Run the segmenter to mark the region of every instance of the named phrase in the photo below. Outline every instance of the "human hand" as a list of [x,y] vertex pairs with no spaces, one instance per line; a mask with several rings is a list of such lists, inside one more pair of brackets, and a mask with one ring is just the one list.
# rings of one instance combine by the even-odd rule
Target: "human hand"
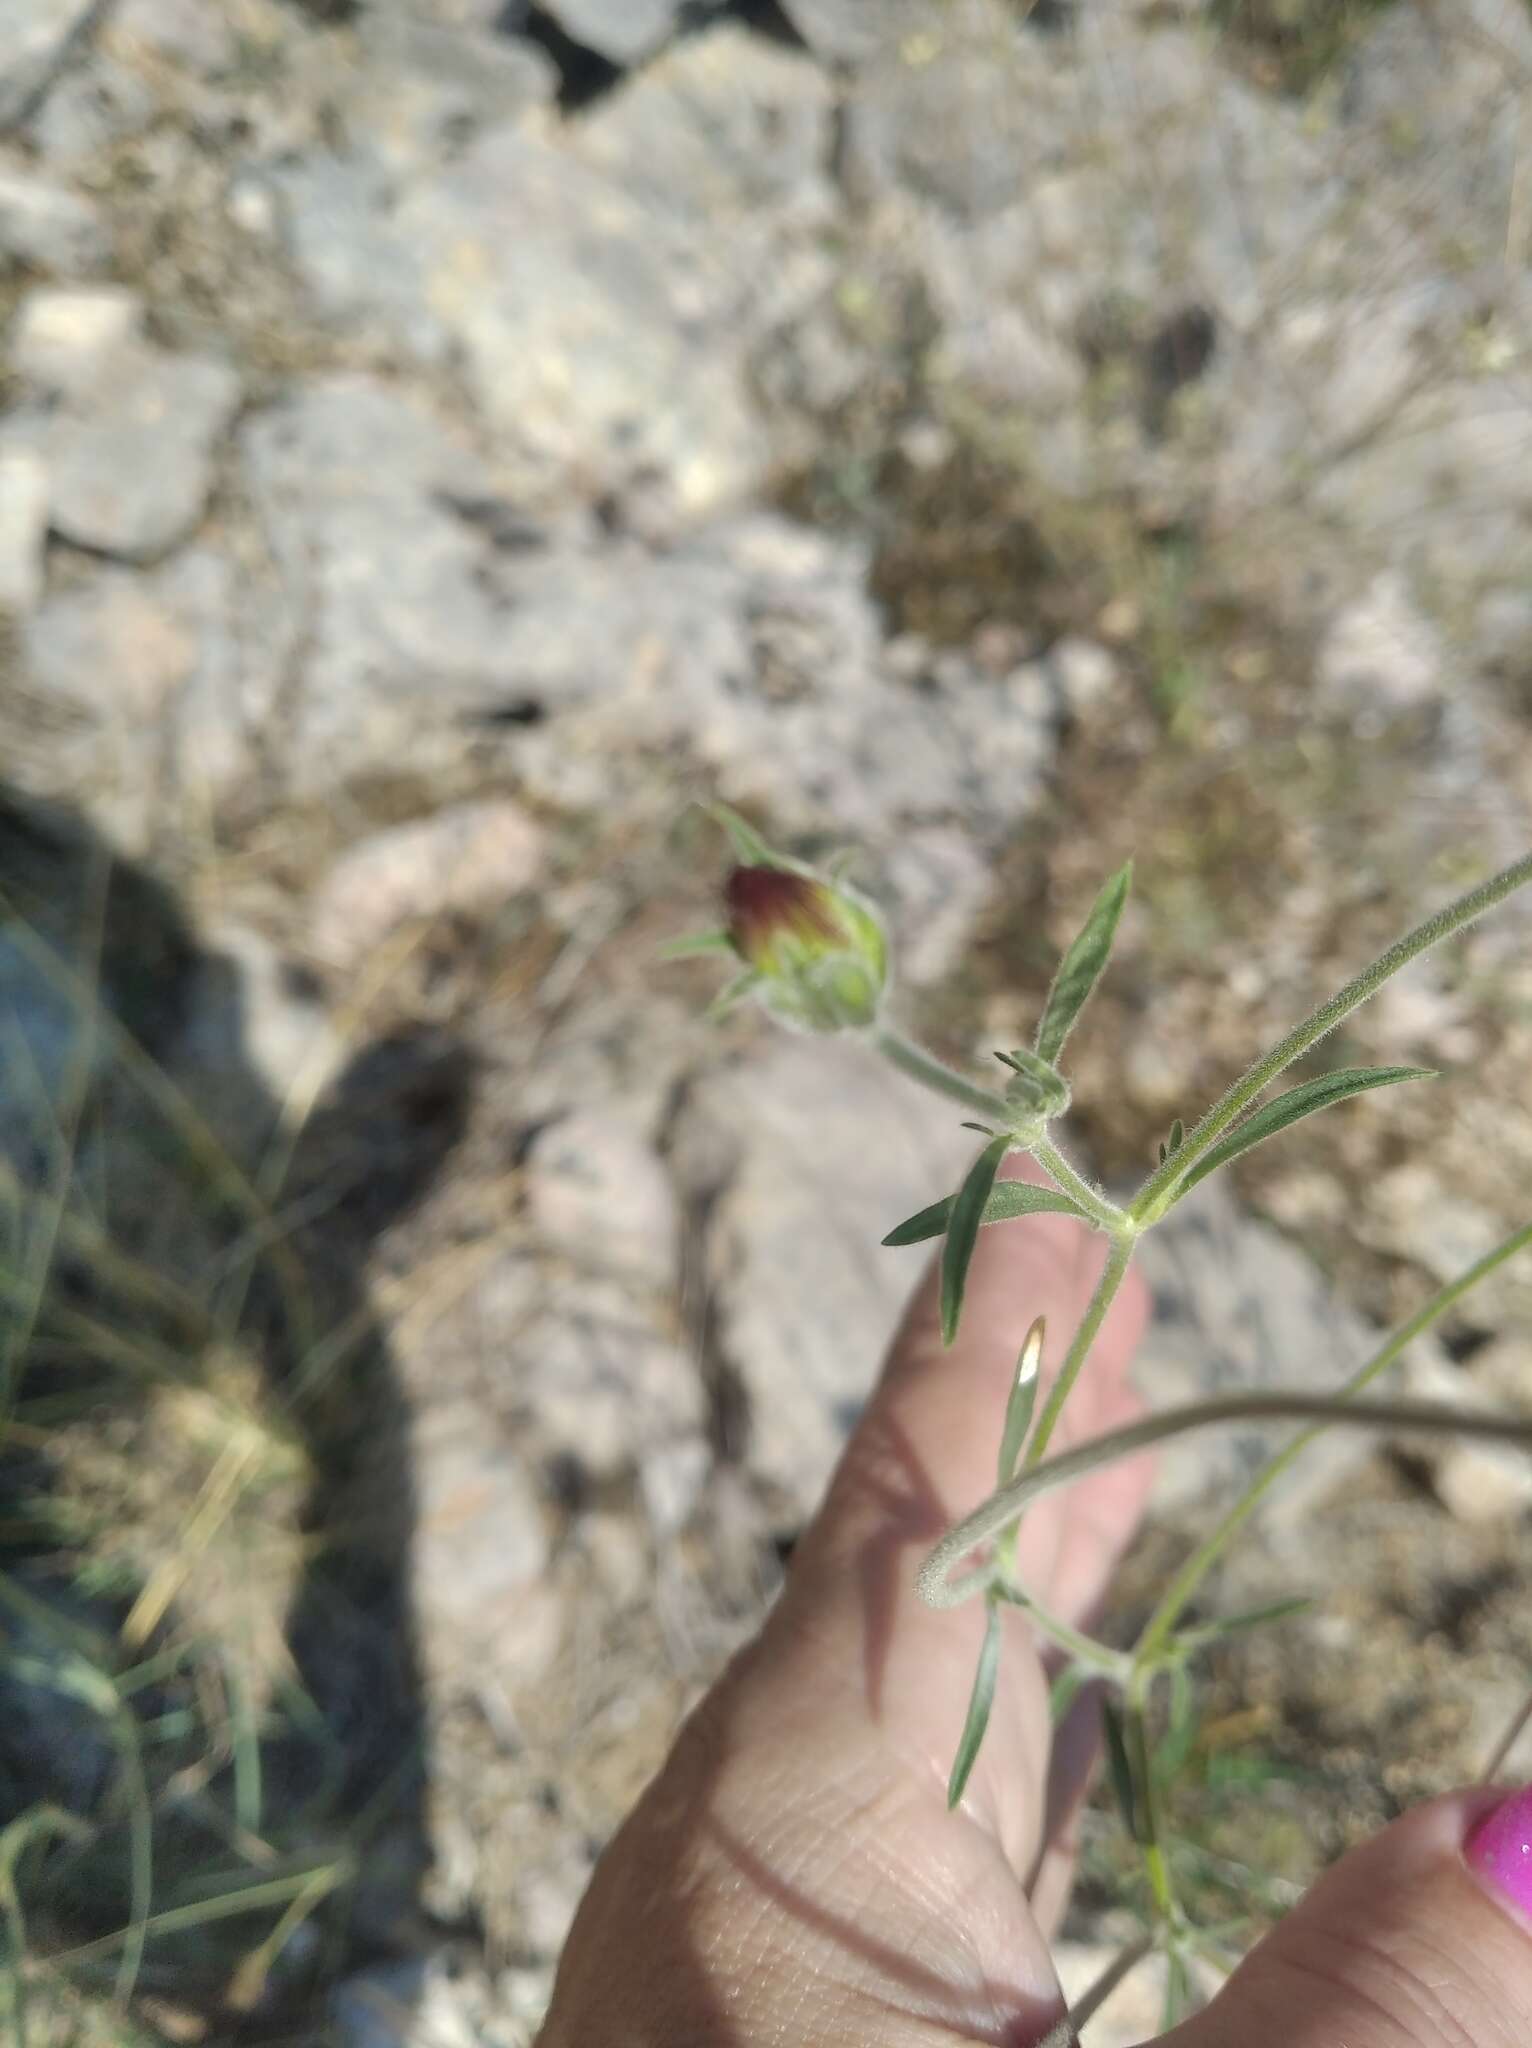
[[[1069,1219],[1040,1215],[1020,1229],[984,1231],[971,1270],[960,1341],[941,1350],[933,1275],[927,1276],[771,1617],[687,1722],[665,1767],[602,1858],[568,1940],[540,2048],[950,2048],[963,2043],[1025,2048],[1071,2042],[1048,1946],[1073,1878],[1073,1823],[1094,1753],[1088,1703],[1052,1734],[1043,1661],[1022,1613],[1010,1610],[990,1730],[959,1811],[948,1813],[944,1790],[983,1628],[982,1603],[932,1612],[914,1592],[914,1567],[941,1531],[987,1491],[1018,1349],[1035,1314],[1060,1331],[1075,1327],[1103,1259],[1102,1245]],[[1171,2036],[1178,2048],[1519,2048],[1532,2041],[1532,1923],[1468,1867],[1462,1845],[1479,1828],[1472,1863],[1508,1866],[1511,1900],[1532,1909],[1532,1805],[1497,1809],[1496,1794],[1458,1794],[1413,1812],[1344,1860],[1256,1950],[1207,2011]],[[1064,1620],[1086,1623],[1142,1510],[1149,1474],[1142,1461],[1097,1471],[1073,1489],[1041,1499],[1021,1528],[1020,1579]],[[1060,1447],[1128,1421],[1139,1407],[1125,1374],[1147,1310],[1141,1283],[1120,1293],[1055,1441]]]

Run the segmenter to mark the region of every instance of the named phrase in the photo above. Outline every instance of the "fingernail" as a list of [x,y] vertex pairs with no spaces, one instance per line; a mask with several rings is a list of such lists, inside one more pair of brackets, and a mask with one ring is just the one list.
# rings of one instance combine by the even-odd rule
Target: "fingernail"
[[1478,1823],[1468,1838],[1464,1854],[1471,1868],[1532,1919],[1532,1786],[1511,1794]]

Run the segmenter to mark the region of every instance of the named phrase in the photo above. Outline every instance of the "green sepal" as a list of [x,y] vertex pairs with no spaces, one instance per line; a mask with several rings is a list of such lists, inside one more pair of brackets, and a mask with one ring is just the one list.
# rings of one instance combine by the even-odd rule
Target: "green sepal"
[[1389,1067],[1340,1069],[1296,1086],[1262,1106],[1227,1136],[1200,1156],[1174,1190],[1172,1200],[1178,1199],[1211,1173],[1245,1151],[1269,1139],[1298,1120],[1362,1092],[1397,1083],[1436,1077],[1436,1070],[1397,1066]]
[[1082,929],[1063,956],[1048,995],[1034,1042],[1037,1053],[1050,1064],[1056,1062],[1070,1033],[1106,965],[1118,925],[1131,888],[1132,865],[1130,860],[1107,881],[1097,896]]
[[1010,1135],[1004,1132],[989,1142],[971,1167],[952,1204],[941,1262],[941,1323],[944,1343],[950,1346],[956,1337],[970,1262],[984,1218],[984,1212],[1001,1164],[1012,1143]]
[[659,949],[659,959],[666,961],[675,961],[696,957],[723,954],[738,958],[734,943],[727,931],[717,930],[683,936],[667,943]]
[[1014,1074],[1004,1091],[1006,1102],[1027,1114],[1047,1120],[1062,1115],[1070,1103],[1070,1086],[1047,1059],[1026,1048],[996,1055]]
[[986,1630],[977,1665],[967,1713],[948,1782],[947,1803],[950,1811],[959,1804],[980,1751],[989,1721],[998,1678],[1003,1626],[999,1606],[992,1600],[987,1603]]
[[[982,1221],[986,1225],[1038,1213],[1061,1213],[1085,1219],[1085,1212],[1069,1197],[1058,1190],[1018,1180],[997,1181],[986,1199]],[[947,1228],[955,1197],[947,1196],[905,1220],[882,1239],[883,1246],[902,1247],[940,1236]]]
[[762,978],[753,970],[747,969],[728,983],[710,1003],[705,1014],[707,1021],[716,1022],[724,1018],[752,995],[761,984]]
[[761,866],[799,870],[800,864],[776,852],[744,817],[720,800],[705,806],[707,814],[727,833],[738,859],[747,866]]

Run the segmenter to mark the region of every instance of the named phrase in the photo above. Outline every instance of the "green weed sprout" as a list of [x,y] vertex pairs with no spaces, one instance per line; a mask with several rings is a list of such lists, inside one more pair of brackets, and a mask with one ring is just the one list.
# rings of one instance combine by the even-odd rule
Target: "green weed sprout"
[[[1167,2027],[1196,2002],[1191,1959],[1220,1952],[1218,1932],[1193,1926],[1176,1894],[1160,1811],[1167,1766],[1150,1736],[1157,1687],[1183,1699],[1189,1660],[1233,1633],[1288,1617],[1303,1601],[1183,1629],[1181,1620],[1203,1581],[1277,1479],[1324,1430],[1446,1433],[1532,1449],[1532,1424],[1442,1404],[1361,1398],[1410,1345],[1479,1282],[1532,1242],[1532,1222],[1518,1229],[1435,1295],[1330,1397],[1272,1390],[1175,1406],[1051,1457],[1051,1441],[1142,1236],[1209,1174],[1303,1119],[1368,1090],[1435,1078],[1428,1069],[1398,1066],[1339,1069],[1268,1096],[1270,1084],[1413,959],[1466,927],[1532,880],[1532,854],[1457,898],[1401,938],[1259,1058],[1189,1129],[1177,1119],[1160,1148],[1159,1163],[1124,1205],[1110,1199],[1071,1164],[1050,1133],[1071,1100],[1059,1059],[1106,965],[1131,885],[1130,865],[1108,879],[1056,971],[1030,1046],[997,1053],[1007,1078],[997,1091],[955,1072],[902,1034],[886,1016],[890,950],[878,915],[833,872],[820,873],[773,850],[743,818],[713,806],[738,859],[726,891],[729,925],[671,948],[673,956],[713,951],[733,958],[738,971],[722,1001],[756,999],[795,1028],[856,1034],[906,1074],[970,1112],[984,1143],[959,1188],[889,1232],[891,1246],[941,1238],[940,1315],[947,1344],[960,1326],[967,1275],[980,1230],[1045,1211],[1071,1213],[1108,1240],[1105,1268],[1040,1407],[1037,1398],[1046,1332],[1038,1321],[1023,1346],[998,1448],[996,1488],[937,1543],[918,1572],[921,1595],[936,1608],[981,1599],[989,1611],[964,1727],[956,1731],[948,1804],[958,1805],[986,1734],[998,1672],[1001,1604],[1019,1604],[1067,1658],[1055,1692],[1056,1711],[1089,1679],[1102,1687],[1105,1746],[1119,1810],[1141,1858],[1152,1924],[1072,2012],[1075,2028],[1140,1958],[1158,1948],[1167,1957]],[[1077,1631],[1043,1609],[1016,1576],[1016,1529],[1036,1499],[1108,1463],[1188,1432],[1283,1418],[1304,1425],[1258,1472],[1164,1588],[1133,1649],[1121,1651]],[[1030,1153],[1052,1183],[1045,1187],[998,1177],[1010,1153]]]

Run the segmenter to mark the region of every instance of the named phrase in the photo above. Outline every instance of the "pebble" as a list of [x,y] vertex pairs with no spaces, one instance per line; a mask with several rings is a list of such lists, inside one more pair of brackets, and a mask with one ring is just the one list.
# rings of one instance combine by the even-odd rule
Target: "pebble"
[[46,179],[0,168],[0,270],[10,263],[67,277],[94,274],[110,264],[113,244],[107,228],[95,206],[69,188]]
[[507,798],[451,805],[435,813],[370,836],[341,855],[315,889],[310,908],[310,937],[316,955],[338,968],[353,969],[404,924],[431,917],[483,917],[536,882],[544,862],[544,832],[520,805]]
[[671,1179],[653,1147],[624,1121],[617,1108],[579,1108],[553,1121],[537,1134],[527,1154],[523,1169],[529,1216],[544,1243],[593,1266],[621,1269],[664,1285],[675,1277],[679,1243],[679,1211]]
[[186,538],[203,514],[213,481],[215,448],[241,402],[240,378],[230,365],[215,360],[172,355],[147,347],[132,350],[116,364],[113,376],[94,385],[59,418],[52,444],[52,524],[61,537],[94,551],[131,561],[152,561]]
[[43,595],[49,488],[47,466],[38,452],[25,446],[10,448],[0,441],[0,610],[22,618],[33,611]]
[[11,332],[9,355],[12,369],[43,394],[81,396],[139,340],[144,313],[141,296],[123,286],[104,285],[82,288],[38,287],[24,297]]
[[96,0],[6,0],[0,15],[0,133],[16,125],[29,113],[63,65],[77,39],[87,31],[97,10]]

